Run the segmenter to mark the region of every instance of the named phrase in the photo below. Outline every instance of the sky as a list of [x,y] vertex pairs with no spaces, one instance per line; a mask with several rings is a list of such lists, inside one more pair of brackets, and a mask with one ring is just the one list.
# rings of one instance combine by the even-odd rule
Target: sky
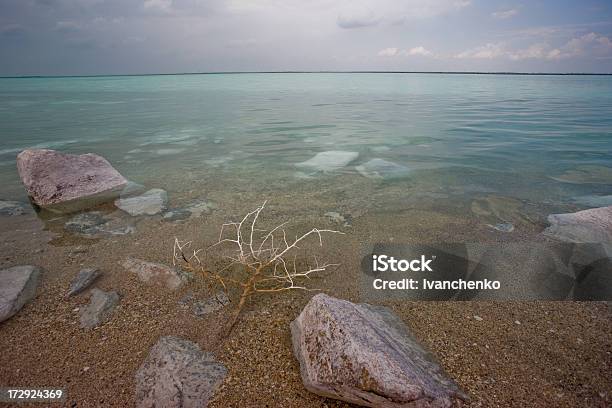
[[321,70],[440,71],[572,72],[612,73],[612,0],[575,1],[551,0],[219,0],[0,0],[0,75],[70,75],[180,73],[184,72]]

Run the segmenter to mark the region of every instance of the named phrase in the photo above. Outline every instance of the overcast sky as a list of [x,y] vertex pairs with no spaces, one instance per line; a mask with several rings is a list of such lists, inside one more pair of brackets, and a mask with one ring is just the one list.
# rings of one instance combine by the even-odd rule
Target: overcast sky
[[41,75],[171,73],[177,72],[291,70],[392,70],[570,72],[612,72],[612,0],[577,1],[547,0],[502,1],[482,0],[105,0],[0,0],[0,75]]

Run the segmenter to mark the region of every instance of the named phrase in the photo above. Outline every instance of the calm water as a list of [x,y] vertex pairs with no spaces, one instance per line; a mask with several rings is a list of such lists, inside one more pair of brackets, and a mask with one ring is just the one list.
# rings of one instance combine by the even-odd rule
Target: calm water
[[[435,196],[437,206],[452,209],[460,196],[463,200],[494,195],[536,207],[570,205],[577,197],[612,194],[612,77],[588,76],[437,75],[431,74],[219,74],[209,75],[67,78],[0,79],[0,179],[3,199],[26,199],[15,168],[15,155],[27,147],[51,148],[73,153],[95,152],[106,157],[128,178],[150,185],[166,187],[172,194],[187,191],[206,177],[223,180],[225,189],[267,186],[268,193],[278,190],[287,193],[313,183],[340,177],[347,189],[340,199],[349,200],[358,194],[365,177],[355,168],[376,157],[410,169],[406,176],[385,180],[370,180],[371,191],[378,191],[376,207],[384,209],[389,191],[389,210],[398,209],[400,187],[409,186],[411,195]],[[320,152],[339,150],[359,153],[358,158],[341,169],[323,174],[294,166]]]

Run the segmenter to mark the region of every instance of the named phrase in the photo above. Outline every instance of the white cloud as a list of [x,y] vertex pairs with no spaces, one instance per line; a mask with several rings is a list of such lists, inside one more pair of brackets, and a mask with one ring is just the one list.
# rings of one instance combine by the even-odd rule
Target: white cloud
[[380,22],[380,18],[375,16],[374,12],[370,9],[366,7],[362,8],[358,8],[342,12],[337,18],[337,25],[340,27],[345,29],[358,28],[376,25]]
[[573,38],[568,41],[562,46],[555,48],[546,43],[536,43],[526,48],[516,49],[509,49],[505,44],[497,43],[491,43],[459,53],[455,57],[461,59],[488,59],[503,58],[517,61],[530,59],[557,60],[584,56],[591,57],[608,57],[612,56],[612,41],[607,37],[592,32],[581,36]]
[[433,53],[422,46],[418,46],[410,49],[407,52],[408,55],[412,55],[429,56],[433,55]]
[[399,51],[399,49],[394,47],[389,47],[391,48],[385,48],[378,52],[378,56],[389,57],[393,57],[398,55]]
[[499,19],[507,19],[515,16],[519,13],[518,9],[509,9],[507,10],[503,10],[492,13],[492,17]]
[[151,10],[163,12],[169,12],[172,8],[172,6],[173,0],[144,0],[143,7],[148,10]]
[[471,49],[460,53],[456,55],[456,58],[463,59],[491,59],[500,57],[505,55],[506,53],[503,48],[503,44],[488,43],[488,44]]
[[81,29],[81,24],[77,22],[73,21],[59,21],[56,23],[55,30],[57,31],[65,33],[75,32]]
[[422,46],[418,46],[413,48],[405,50],[401,50],[395,47],[391,47],[383,49],[378,52],[378,56],[387,57],[412,56],[426,56],[426,57],[435,55],[434,53],[428,50]]

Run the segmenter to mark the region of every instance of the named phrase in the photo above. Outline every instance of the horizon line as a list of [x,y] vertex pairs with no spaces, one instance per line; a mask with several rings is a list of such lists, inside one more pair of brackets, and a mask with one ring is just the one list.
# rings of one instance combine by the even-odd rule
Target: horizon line
[[149,76],[169,76],[192,75],[251,74],[280,74],[313,73],[348,74],[437,74],[464,75],[512,75],[555,76],[612,76],[612,72],[543,72],[499,71],[394,71],[372,70],[284,70],[282,71],[214,71],[192,72],[158,73],[116,74],[86,74],[64,75],[60,74],[54,75],[0,75],[0,79],[55,78],[78,78],[101,77]]

